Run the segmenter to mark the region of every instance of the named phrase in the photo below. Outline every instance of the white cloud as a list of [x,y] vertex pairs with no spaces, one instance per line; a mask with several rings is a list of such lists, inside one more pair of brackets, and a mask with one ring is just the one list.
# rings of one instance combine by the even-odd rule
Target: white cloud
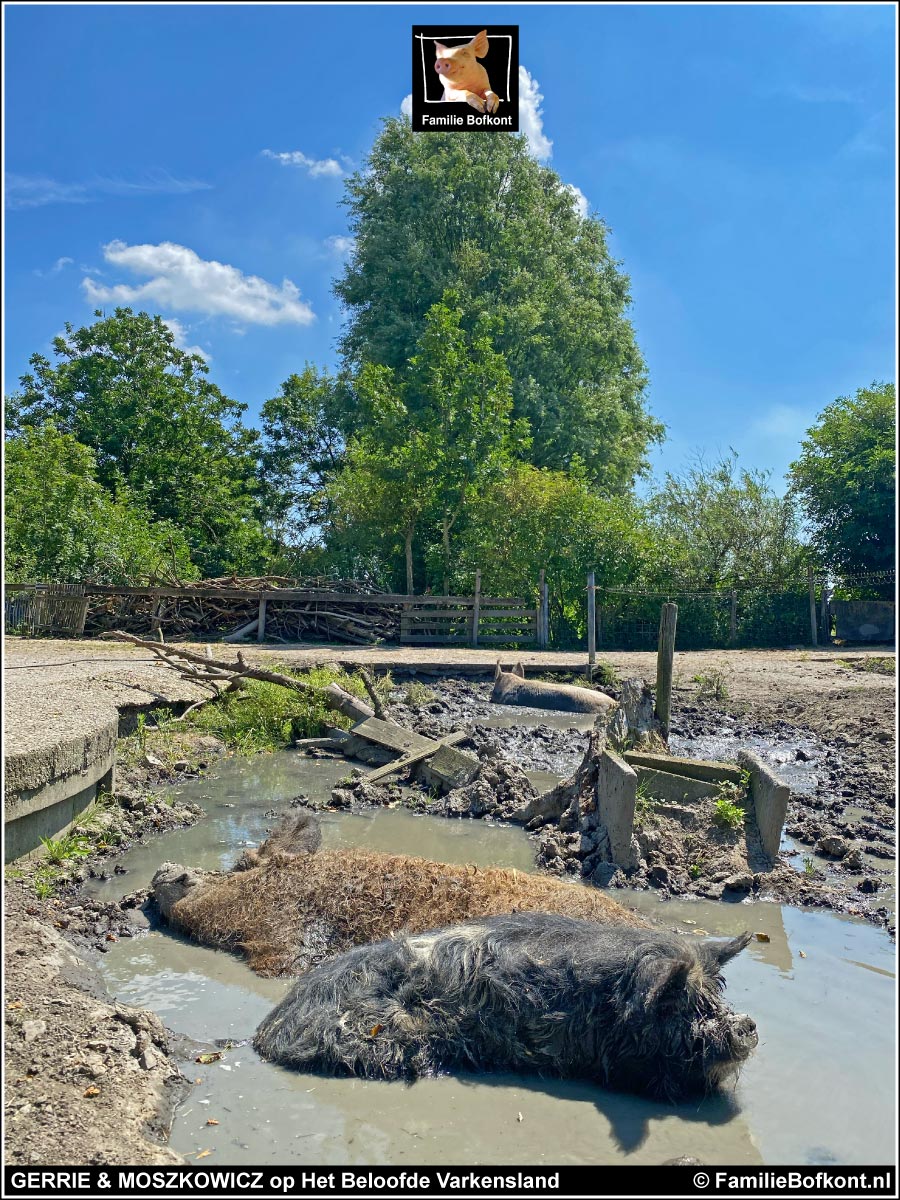
[[183,194],[211,188],[210,184],[197,180],[180,180],[165,171],[151,171],[135,179],[97,177],[86,182],[64,183],[45,177],[33,177],[8,174],[5,181],[6,206],[11,209],[24,209],[56,204],[82,204],[97,201],[106,196],[118,196],[125,197],[156,194]]
[[355,238],[343,235],[334,235],[329,237],[325,241],[325,245],[331,253],[338,257],[344,257],[348,256],[353,252],[355,245]]
[[543,97],[539,90],[539,85],[523,65],[519,65],[519,103],[520,131],[526,135],[532,155],[541,162],[552,157],[552,141],[543,133],[543,114],[541,108]]
[[412,101],[413,99],[412,94],[408,94],[403,100],[401,104],[401,114],[408,118],[412,118]]
[[176,346],[187,354],[196,355],[207,362],[211,361],[212,356],[199,345],[187,345],[188,330],[177,318],[162,318],[163,322],[170,330],[174,337]]
[[42,278],[58,274],[68,266],[73,264],[74,260],[70,257],[64,256],[57,259],[53,266],[46,270],[35,269],[33,274]]
[[583,218],[587,218],[589,214],[589,201],[580,188],[572,184],[565,184],[566,189],[572,194],[572,205],[578,215]]
[[134,285],[122,284],[106,287],[89,278],[82,279],[82,288],[90,302],[130,304],[139,303],[218,316],[227,316],[246,323],[271,326],[282,324],[310,324],[315,318],[312,308],[300,298],[299,288],[286,278],[279,287],[256,276],[244,275],[238,268],[212,260],[203,260],[189,248],[168,242],[130,246],[120,241],[113,241],[102,248],[106,262],[125,269],[139,276],[151,276],[146,282]]
[[266,149],[261,152],[264,156],[279,162],[284,166],[305,168],[310,177],[339,177],[343,175],[345,170],[337,160],[333,158],[318,160],[309,157],[300,151],[282,152],[276,152]]

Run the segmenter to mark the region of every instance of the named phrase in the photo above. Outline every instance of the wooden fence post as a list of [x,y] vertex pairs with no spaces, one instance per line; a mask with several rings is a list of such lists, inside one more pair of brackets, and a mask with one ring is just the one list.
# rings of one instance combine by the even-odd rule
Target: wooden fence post
[[820,617],[821,619],[821,633],[823,644],[827,645],[831,642],[830,631],[830,627],[829,610],[827,598],[827,589],[824,576],[821,585]]
[[545,569],[541,569],[539,581],[539,595],[537,620],[538,644],[538,649],[547,650],[549,635],[548,590],[545,577]]
[[736,643],[737,637],[737,591],[733,586],[730,595],[730,600],[731,604],[730,611],[730,643],[732,646]]
[[266,608],[268,602],[264,593],[259,602],[257,634],[257,641],[261,643],[265,640]]
[[670,720],[674,654],[678,609],[677,604],[669,602],[662,606],[659,630],[657,666],[656,695],[655,714],[662,727],[663,737],[668,740]]
[[812,644],[815,648],[818,644],[817,621],[815,587],[815,581],[813,571],[811,564],[808,568],[808,579],[811,634]]
[[588,661],[587,674],[589,679],[592,679],[596,660],[596,607],[595,584],[595,574],[592,570],[588,575],[587,580],[587,627]]
[[480,614],[481,584],[481,571],[476,569],[474,600],[472,614],[472,628],[471,643],[472,647],[477,647],[478,643],[478,638]]

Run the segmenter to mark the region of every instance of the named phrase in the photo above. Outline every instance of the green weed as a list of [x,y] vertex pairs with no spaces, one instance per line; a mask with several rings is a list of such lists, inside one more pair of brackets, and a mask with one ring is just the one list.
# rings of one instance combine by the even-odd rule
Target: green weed
[[[279,749],[299,738],[317,736],[326,724],[349,729],[351,720],[328,708],[322,699],[313,693],[295,692],[279,685],[249,679],[240,691],[229,693],[198,710],[188,718],[193,727],[215,735],[243,755]],[[302,674],[288,670],[282,671],[321,689],[332,683],[361,698],[369,700],[362,679],[341,670],[319,667]],[[389,680],[384,676],[376,682],[376,691],[389,690]]]
[[808,877],[812,877],[816,875],[817,871],[816,865],[813,859],[806,855],[803,860],[804,872]]
[[88,838],[74,834],[69,834],[57,839],[43,837],[39,838],[45,850],[45,857],[50,863],[60,864],[71,858],[83,858],[90,854],[92,850],[91,844]]
[[714,671],[709,674],[698,674],[693,676],[692,680],[697,686],[697,699],[711,699],[722,702],[728,699],[729,691],[722,671]]
[[53,895],[60,880],[62,873],[59,868],[50,864],[44,864],[37,868],[32,878],[33,888],[38,899],[47,899]]
[[741,784],[728,781],[723,781],[718,787],[716,796],[713,802],[714,811],[713,821],[723,828],[738,829],[743,825],[747,815],[744,803],[746,795],[746,786]]
[[695,880],[699,879],[701,877],[703,870],[703,865],[701,861],[694,862],[689,865],[688,872],[691,878]]
[[409,707],[416,711],[426,706],[438,698],[436,693],[428,686],[418,681],[412,681],[407,686],[402,702]]

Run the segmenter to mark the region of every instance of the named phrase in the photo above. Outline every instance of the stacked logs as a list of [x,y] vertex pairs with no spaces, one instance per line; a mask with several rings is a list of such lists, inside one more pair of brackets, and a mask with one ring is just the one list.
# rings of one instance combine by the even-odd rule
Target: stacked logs
[[[225,637],[255,621],[259,613],[259,599],[253,593],[267,592],[265,641],[333,641],[364,645],[399,638],[400,622],[399,607],[367,598],[378,594],[367,585],[354,580],[323,579],[291,580],[280,577],[222,577],[183,586],[177,594],[99,595],[88,592],[89,606],[84,631],[90,635],[119,629],[133,634],[156,634],[160,629],[166,638]],[[244,591],[244,596],[206,594],[219,590],[226,592]],[[307,595],[297,598],[291,589],[302,589]],[[285,589],[284,600],[271,594]],[[310,597],[309,592],[322,592],[322,598]],[[349,599],[334,599],[335,592]]]

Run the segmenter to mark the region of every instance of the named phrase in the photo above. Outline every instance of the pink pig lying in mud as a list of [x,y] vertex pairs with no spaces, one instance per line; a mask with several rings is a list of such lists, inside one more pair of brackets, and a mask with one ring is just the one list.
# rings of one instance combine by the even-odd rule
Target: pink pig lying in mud
[[503,671],[498,661],[495,673],[495,681],[491,700],[496,703],[579,713],[610,713],[616,706],[616,701],[607,695],[589,688],[534,680],[526,681],[522,664],[516,664],[511,672]]

